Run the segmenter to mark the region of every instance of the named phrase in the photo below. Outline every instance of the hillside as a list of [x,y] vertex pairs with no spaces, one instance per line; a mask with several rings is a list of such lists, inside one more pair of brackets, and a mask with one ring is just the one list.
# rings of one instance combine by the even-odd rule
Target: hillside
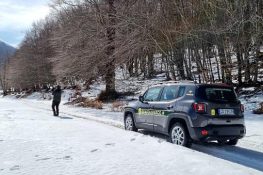
[[15,54],[13,53],[17,50],[15,48],[1,41],[0,42],[0,62],[1,62],[7,58],[9,56],[13,54]]

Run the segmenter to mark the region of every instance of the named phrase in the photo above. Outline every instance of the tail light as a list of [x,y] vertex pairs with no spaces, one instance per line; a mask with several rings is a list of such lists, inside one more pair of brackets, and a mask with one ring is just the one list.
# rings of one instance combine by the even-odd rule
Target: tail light
[[196,112],[200,113],[202,113],[206,112],[206,105],[203,103],[195,103],[193,104],[193,108]]
[[241,112],[244,112],[244,105],[242,104],[241,103],[240,108]]
[[208,131],[204,129],[201,131],[201,135],[206,136],[208,135]]

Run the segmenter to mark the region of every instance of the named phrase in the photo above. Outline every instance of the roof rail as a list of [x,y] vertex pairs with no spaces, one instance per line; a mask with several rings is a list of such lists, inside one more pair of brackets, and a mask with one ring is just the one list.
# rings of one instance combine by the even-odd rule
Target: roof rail
[[154,86],[155,85],[159,85],[171,83],[192,83],[197,84],[197,82],[196,81],[188,80],[182,80],[178,81],[174,80],[169,80],[171,81],[167,81],[159,82],[152,85]]
[[179,82],[184,83],[193,83],[197,84],[197,81],[195,80],[182,80]]
[[211,85],[216,85],[228,87],[232,87],[233,86],[225,83],[211,83]]

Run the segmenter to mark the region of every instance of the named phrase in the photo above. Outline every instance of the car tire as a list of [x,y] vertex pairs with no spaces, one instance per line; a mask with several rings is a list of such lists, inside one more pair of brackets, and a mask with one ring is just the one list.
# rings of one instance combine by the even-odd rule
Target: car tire
[[181,123],[178,122],[176,123],[171,127],[169,135],[170,137],[170,141],[171,143],[187,147],[191,147],[192,142],[191,141],[190,137],[187,130]]
[[124,122],[124,126],[125,130],[133,131],[137,132],[138,130],[135,125],[134,120],[131,114],[129,114],[125,117]]
[[237,144],[239,139],[232,139],[227,142],[225,143],[228,145],[232,145],[233,146]]

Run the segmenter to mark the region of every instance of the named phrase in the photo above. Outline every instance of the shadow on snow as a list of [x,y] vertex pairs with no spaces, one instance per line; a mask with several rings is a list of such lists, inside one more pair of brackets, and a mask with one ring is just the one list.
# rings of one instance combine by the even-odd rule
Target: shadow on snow
[[[235,163],[251,168],[255,169],[259,171],[263,172],[263,153],[245,148],[240,147],[236,146],[220,145],[214,142],[210,142],[212,143],[197,144],[193,144],[191,148],[191,149],[222,159]],[[167,136],[160,134],[143,130],[140,130],[139,132],[149,136],[154,137],[165,140],[169,139],[168,138]]]

